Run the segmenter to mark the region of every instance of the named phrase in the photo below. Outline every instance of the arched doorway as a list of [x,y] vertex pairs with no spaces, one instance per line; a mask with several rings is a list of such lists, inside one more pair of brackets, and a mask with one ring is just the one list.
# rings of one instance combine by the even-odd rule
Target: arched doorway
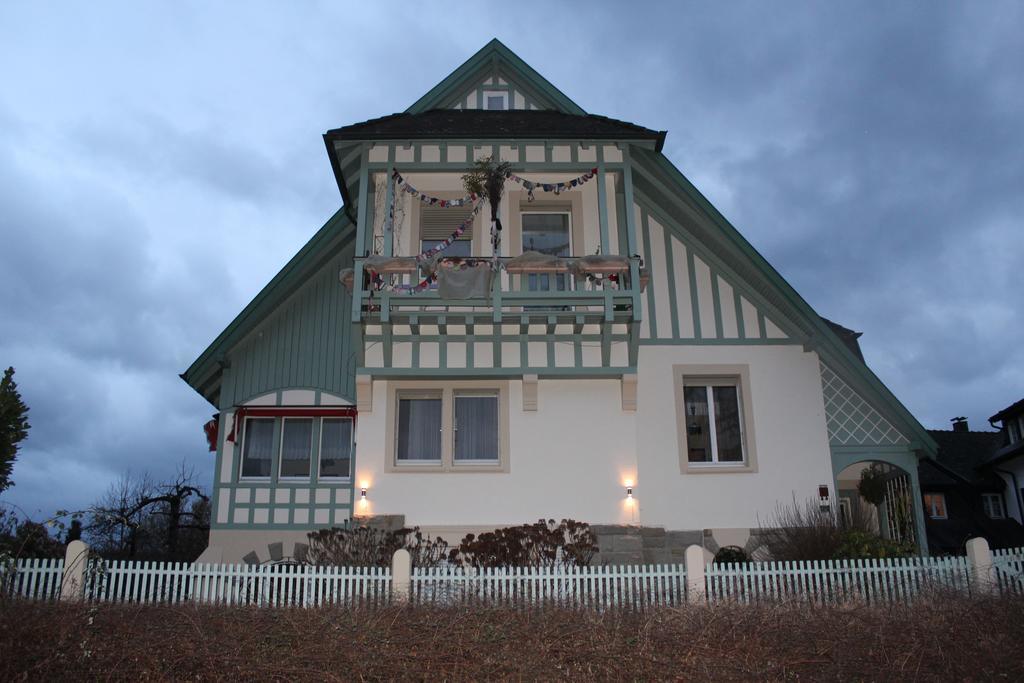
[[[871,530],[890,540],[915,544],[923,556],[929,554],[918,475],[916,454],[910,451],[876,452],[865,451],[836,452],[832,454],[836,496],[840,515],[862,524],[867,523],[873,526]],[[860,483],[865,476],[869,481],[861,488]]]

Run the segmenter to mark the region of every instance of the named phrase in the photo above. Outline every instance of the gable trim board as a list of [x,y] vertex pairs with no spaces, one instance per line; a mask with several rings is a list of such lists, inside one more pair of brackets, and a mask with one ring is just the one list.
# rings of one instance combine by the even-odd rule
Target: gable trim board
[[456,101],[461,91],[465,97],[472,90],[474,85],[498,74],[511,84],[521,85],[523,89],[532,89],[539,95],[538,99],[547,99],[556,110],[574,114],[585,114],[585,111],[498,40],[494,38],[465,62],[453,71],[406,110],[407,113],[418,113],[432,109],[445,108]]

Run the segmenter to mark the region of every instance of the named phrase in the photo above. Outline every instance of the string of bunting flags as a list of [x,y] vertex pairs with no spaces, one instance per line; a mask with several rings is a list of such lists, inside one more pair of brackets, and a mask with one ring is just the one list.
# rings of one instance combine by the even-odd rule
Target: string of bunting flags
[[527,191],[528,201],[534,201],[534,190],[538,188],[545,192],[551,192],[557,195],[564,191],[583,185],[597,175],[598,169],[595,167],[586,173],[576,178],[566,181],[554,183],[547,183],[530,181],[510,172],[506,177],[522,185]]
[[481,197],[475,193],[471,193],[464,197],[456,199],[444,199],[428,195],[421,192],[407,182],[399,172],[395,170],[392,175],[395,182],[403,191],[418,199],[425,204],[442,208],[461,207],[471,203],[477,202]]

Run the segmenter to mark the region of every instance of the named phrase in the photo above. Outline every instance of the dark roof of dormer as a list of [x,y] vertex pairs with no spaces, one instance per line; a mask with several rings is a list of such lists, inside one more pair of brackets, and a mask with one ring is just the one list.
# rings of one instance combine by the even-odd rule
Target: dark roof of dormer
[[849,350],[863,362],[865,361],[858,340],[863,333],[852,330],[830,320],[826,318],[822,317],[822,319],[833,333],[837,336]]
[[973,431],[927,430],[938,445],[938,451],[935,461],[928,462],[929,467],[922,467],[920,473],[922,490],[930,487],[938,488],[955,482],[955,476],[983,490],[1001,491],[1005,485],[994,473],[979,468],[985,464],[1002,443],[1002,434],[997,431]]
[[1001,410],[993,416],[989,418],[990,423],[1003,420],[1007,418],[1013,417],[1024,412],[1024,399],[1022,399]]
[[331,130],[324,135],[328,140],[343,140],[468,139],[541,139],[648,140],[654,142],[656,151],[661,151],[667,131],[656,131],[631,123],[592,114],[577,115],[547,110],[509,110],[503,111],[477,110],[436,109],[417,114],[399,113]]

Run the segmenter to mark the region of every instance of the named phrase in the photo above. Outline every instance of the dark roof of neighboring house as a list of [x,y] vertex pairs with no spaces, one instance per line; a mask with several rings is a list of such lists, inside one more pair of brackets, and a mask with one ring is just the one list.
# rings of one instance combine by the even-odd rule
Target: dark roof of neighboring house
[[992,422],[999,421],[1016,415],[1024,412],[1024,399],[1022,399],[1001,410],[988,419]]
[[650,140],[654,142],[656,151],[661,151],[666,135],[666,131],[656,131],[631,123],[592,114],[579,115],[547,110],[514,110],[504,111],[436,109],[416,114],[398,113],[331,130],[325,134],[325,138],[337,140],[398,139],[512,139],[516,138],[551,139]]
[[996,465],[1012,458],[1024,456],[1024,440],[1020,440],[1012,444],[1004,445],[992,454],[986,464],[991,465]]
[[921,461],[920,476],[922,488],[949,486],[954,484],[966,482],[980,488],[1001,491],[1004,487],[1002,480],[993,472],[983,472],[978,469],[981,465],[985,464],[1002,444],[1002,433],[997,431],[973,431],[927,430],[938,445],[938,451],[934,461]]
[[830,320],[826,318],[822,317],[822,319],[832,331],[863,363],[864,359],[858,340],[863,333],[852,330]]

